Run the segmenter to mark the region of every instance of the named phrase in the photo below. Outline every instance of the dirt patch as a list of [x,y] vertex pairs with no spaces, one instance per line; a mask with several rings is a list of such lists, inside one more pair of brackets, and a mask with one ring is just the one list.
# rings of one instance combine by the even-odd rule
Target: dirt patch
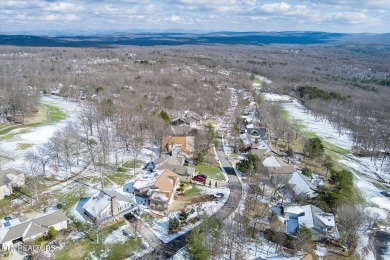
[[32,115],[26,117],[25,122],[27,124],[38,123],[42,122],[47,121],[47,109],[45,106],[41,105],[40,107],[39,105],[38,111]]
[[176,211],[180,211],[184,209],[187,205],[190,205],[203,202],[214,200],[214,197],[211,195],[198,195],[200,196],[186,197],[179,197],[175,196],[175,199],[170,208],[170,210]]
[[[31,115],[26,116],[25,119],[25,124],[32,124],[39,123],[47,121],[47,107],[43,105],[39,106],[39,107],[37,112]],[[19,125],[14,123],[8,122],[1,122],[0,125],[0,130],[12,126]],[[22,122],[22,116],[18,115],[14,117],[14,120],[17,122]]]

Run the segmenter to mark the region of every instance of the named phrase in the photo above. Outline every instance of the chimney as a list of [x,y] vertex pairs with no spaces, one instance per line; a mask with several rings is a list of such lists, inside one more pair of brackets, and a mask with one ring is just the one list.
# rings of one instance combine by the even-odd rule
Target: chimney
[[119,204],[117,199],[116,196],[113,196],[111,200],[111,204],[112,216],[114,216],[118,214],[118,210]]

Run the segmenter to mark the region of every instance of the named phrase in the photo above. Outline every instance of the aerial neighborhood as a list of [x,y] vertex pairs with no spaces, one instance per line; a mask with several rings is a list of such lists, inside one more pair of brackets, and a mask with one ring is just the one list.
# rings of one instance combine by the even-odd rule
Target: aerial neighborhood
[[[379,240],[388,230],[389,197],[388,148],[384,139],[386,127],[377,134],[371,127],[362,132],[352,132],[343,122],[331,123],[333,113],[324,118],[321,113],[338,110],[348,97],[335,92],[320,90],[315,87],[280,84],[255,73],[254,64],[269,69],[284,64],[284,57],[299,57],[301,51],[272,47],[270,53],[281,55],[280,61],[271,62],[247,52],[248,60],[239,47],[229,50],[240,59],[234,59],[215,46],[207,48],[208,56],[195,47],[191,53],[166,46],[153,49],[146,48],[80,49],[76,48],[16,50],[11,47],[0,50],[2,59],[11,65],[23,60],[23,65],[15,66],[22,76],[20,87],[0,89],[0,259],[197,259],[373,259]],[[35,71],[26,70],[34,65],[47,72],[50,81],[33,80]],[[312,100],[318,98],[322,107],[329,101],[334,107],[321,110]],[[353,115],[354,109],[348,108],[349,117],[368,122],[372,115],[365,119]],[[378,136],[378,142],[372,145],[368,135]],[[310,75],[316,76],[320,70],[310,68]],[[379,125],[385,117],[381,115],[374,123]],[[12,79],[7,79],[8,85],[12,86]]]

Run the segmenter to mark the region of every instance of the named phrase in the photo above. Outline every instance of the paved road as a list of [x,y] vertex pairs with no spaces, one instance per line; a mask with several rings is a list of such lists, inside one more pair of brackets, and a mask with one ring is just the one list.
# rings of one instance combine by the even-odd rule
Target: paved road
[[382,231],[375,231],[377,232],[372,232],[369,237],[369,241],[375,257],[378,260],[382,260],[389,259],[390,257],[389,253],[390,249],[390,233],[389,233]]
[[[230,194],[226,202],[214,215],[218,220],[223,220],[230,216],[238,207],[242,196],[242,189],[241,184],[236,174],[234,169],[228,160],[224,152],[222,140],[222,133],[224,130],[224,128],[229,121],[232,113],[228,112],[225,117],[224,117],[220,126],[217,130],[219,140],[219,144],[216,148],[217,154],[222,165],[229,178],[229,182],[228,185],[230,190]],[[143,259],[165,259],[169,258],[175,254],[179,249],[183,247],[187,244],[187,239],[191,236],[191,231],[175,239],[168,243],[162,243],[159,239],[159,243],[155,246],[155,251],[147,256],[144,256]],[[155,236],[149,231],[145,231],[147,238],[147,240],[152,239],[151,236]],[[153,242],[157,242],[154,238]]]

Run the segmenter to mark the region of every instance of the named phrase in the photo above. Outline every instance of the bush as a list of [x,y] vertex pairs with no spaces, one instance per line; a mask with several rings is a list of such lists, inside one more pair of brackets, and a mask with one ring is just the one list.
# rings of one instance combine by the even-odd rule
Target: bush
[[48,234],[48,238],[52,240],[55,240],[57,235],[58,231],[56,230],[52,227],[50,227],[49,230]]
[[172,218],[170,218],[169,221],[169,232],[170,234],[175,233],[176,233],[177,230],[179,226],[179,222],[178,218],[174,217]]
[[126,169],[122,167],[118,167],[117,170],[117,172],[126,172],[127,170]]
[[196,156],[194,160],[196,162],[194,163],[198,165],[202,163],[203,163],[204,159],[204,154],[203,152],[199,152]]
[[58,209],[62,209],[63,207],[64,206],[60,203],[58,203],[57,206]]
[[264,235],[266,239],[271,241],[277,244],[281,245],[290,249],[292,249],[294,248],[293,244],[294,238],[291,236],[283,232],[280,232],[274,231],[270,229],[266,229],[264,232]]
[[317,137],[313,138],[311,138],[306,141],[304,145],[304,152],[307,157],[311,159],[313,159],[321,156],[324,152],[324,146],[322,143],[321,139]]
[[183,221],[187,219],[188,215],[185,210],[183,210],[180,212],[180,216],[179,217],[180,221]]
[[312,176],[312,172],[310,168],[306,166],[302,169],[302,174],[308,177],[311,177]]

